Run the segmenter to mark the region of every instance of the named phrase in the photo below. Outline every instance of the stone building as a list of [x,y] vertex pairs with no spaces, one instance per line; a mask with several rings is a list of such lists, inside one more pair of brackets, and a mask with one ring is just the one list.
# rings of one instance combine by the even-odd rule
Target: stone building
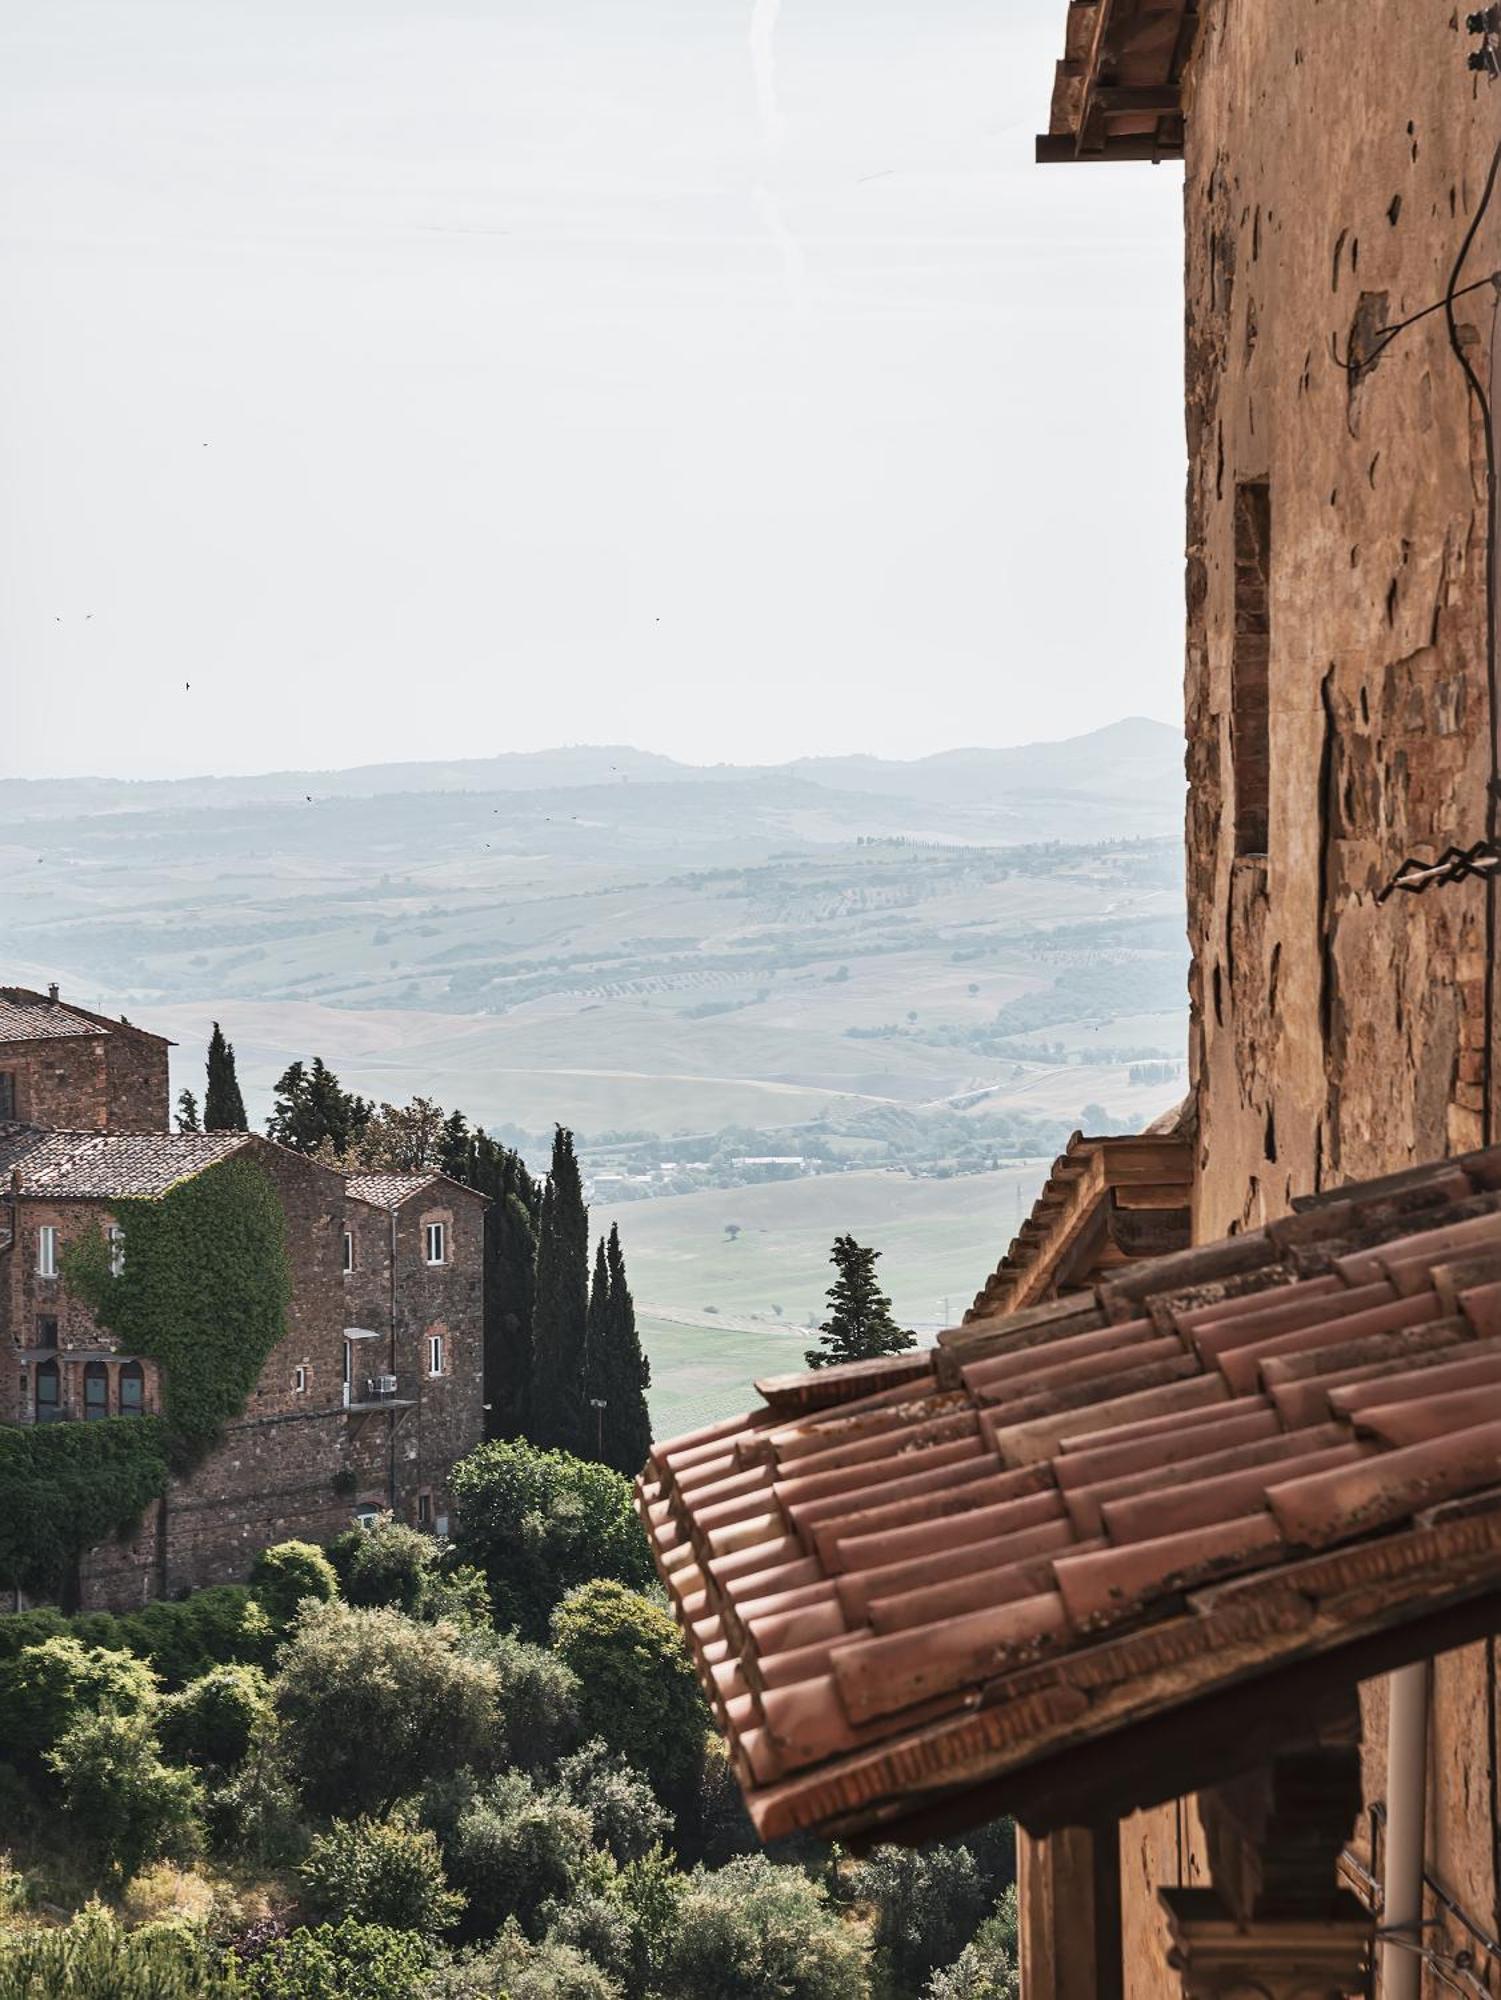
[[0,987],[0,1122],[12,1120],[75,1131],[155,1132],[167,1129],[169,1042],[122,1019],[112,1020],[60,1001],[56,985],[45,995],[20,987]]
[[[352,1178],[251,1133],[168,1133],[165,1043],[132,1030],[129,1056],[115,1060],[112,1025],[29,995],[0,1009],[19,1108],[61,1103],[90,1121],[86,1129],[52,1130],[15,1120],[0,1124],[0,1423],[27,1425],[171,1413],[171,1385],[152,1353],[132,1353],[104,1326],[68,1274],[69,1246],[101,1238],[113,1273],[123,1271],[128,1246],[121,1205],[161,1201],[238,1163],[251,1165],[274,1189],[288,1279],[285,1317],[246,1400],[126,1539],[87,1551],[67,1594],[85,1608],[120,1608],[243,1575],[262,1547],[292,1537],[324,1541],[361,1516],[389,1509],[416,1526],[445,1530],[451,1466],[483,1438],[483,1197],[436,1175]],[[102,1128],[123,1113],[125,1130]]]
[[[1186,1207],[1193,1246],[1142,1257],[1108,1149],[1076,1141],[966,1322],[929,1354],[766,1384],[751,1416],[657,1448],[639,1495],[659,1560],[760,1829],[917,1838],[1010,1810],[1021,1824],[1022,1992],[1044,1996],[1467,1994],[1501,1993],[1501,1834],[1496,1635],[1501,1629],[1501,1076],[1496,1069],[1498,722],[1494,393],[1501,294],[1501,20],[1384,1],[1360,13],[1296,0],[1070,0],[1042,162],[1183,161],[1186,281],[1188,886],[1191,1093],[1177,1151],[1147,1161],[1164,1219]],[[1108,355],[1097,396],[1108,429]]]

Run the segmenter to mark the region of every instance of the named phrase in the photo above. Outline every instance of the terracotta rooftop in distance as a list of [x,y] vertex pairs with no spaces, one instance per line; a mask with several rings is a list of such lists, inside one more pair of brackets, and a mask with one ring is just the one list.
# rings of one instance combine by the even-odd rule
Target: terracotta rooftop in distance
[[1126,1262],[1188,1247],[1194,1144],[1175,1112],[1145,1133],[1122,1137],[1072,1136],[1003,1258],[965,1315],[965,1324],[1028,1307],[1046,1298],[1083,1289]]
[[0,986],[0,1043],[7,1043],[85,1037],[123,1033],[169,1044],[164,1039],[123,1020],[115,1021],[30,989]]
[[45,1130],[18,1123],[0,1124],[0,1185],[10,1185],[21,1199],[100,1199],[157,1196],[254,1141],[243,1132],[179,1134],[107,1134]]
[[1010,1810],[1035,1830],[1172,1796],[1243,1765],[1255,1740],[1349,1682],[1501,1626],[1501,1148],[1318,1198],[1261,1231],[1125,1267],[1085,1293],[942,1334],[938,1349],[763,1383],[756,1412],[655,1447],[637,1494],[659,1566],[763,1838],[805,1829],[911,1837]]

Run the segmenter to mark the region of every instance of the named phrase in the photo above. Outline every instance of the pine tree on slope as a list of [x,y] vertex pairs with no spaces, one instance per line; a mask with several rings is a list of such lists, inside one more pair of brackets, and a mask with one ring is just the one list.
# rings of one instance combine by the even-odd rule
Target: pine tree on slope
[[197,1133],[202,1130],[197,1099],[191,1091],[185,1088],[179,1094],[177,1101],[176,1125],[178,1133]]
[[820,1328],[820,1347],[805,1352],[807,1366],[815,1368],[898,1353],[916,1346],[915,1335],[898,1327],[892,1316],[890,1298],[880,1291],[873,1267],[882,1253],[859,1245],[851,1235],[837,1237],[830,1255],[839,1275],[826,1295],[831,1312]]
[[248,1123],[243,1100],[237,1079],[233,1046],[224,1037],[219,1023],[215,1020],[207,1053],[207,1084],[203,1107],[203,1126],[206,1131],[247,1131]]
[[527,1434],[539,1445],[583,1455],[586,1438],[588,1291],[588,1219],[571,1133],[558,1126],[555,1135],[550,1172],[542,1200],[538,1232],[535,1303],[533,1317],[532,1404]]

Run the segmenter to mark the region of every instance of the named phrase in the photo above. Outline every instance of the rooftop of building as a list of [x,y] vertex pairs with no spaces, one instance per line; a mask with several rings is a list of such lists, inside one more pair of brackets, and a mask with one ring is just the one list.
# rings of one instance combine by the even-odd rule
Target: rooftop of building
[[100,1199],[161,1196],[175,1185],[256,1141],[244,1132],[133,1134],[105,1134],[44,1129],[12,1122],[0,1124],[0,1181],[22,1199]]
[[637,1494],[659,1564],[763,1838],[803,1830],[914,1836],[1011,1811],[1035,1830],[1146,1805],[1218,1779],[1331,1690],[1501,1627],[1501,1148],[1314,1199],[1265,1229],[1121,1268],[1076,1295],[950,1331],[934,1350],[765,1382],[755,1413],[657,1447]]
[[117,1034],[121,1032],[171,1046],[167,1039],[136,1026],[123,1017],[116,1021],[61,1000],[55,986],[47,994],[16,986],[0,986],[0,1044]]
[[1114,159],[1158,161],[1183,157],[1184,111],[1181,81],[1191,53],[1198,17],[1198,0],[1068,0],[1064,52],[1056,67],[1048,130],[1035,143],[1039,164]]
[[378,1208],[394,1210],[418,1194],[435,1187],[454,1191],[482,1200],[487,1199],[474,1190],[437,1170],[428,1170],[412,1173],[358,1173],[345,1176],[345,1185],[351,1197]]

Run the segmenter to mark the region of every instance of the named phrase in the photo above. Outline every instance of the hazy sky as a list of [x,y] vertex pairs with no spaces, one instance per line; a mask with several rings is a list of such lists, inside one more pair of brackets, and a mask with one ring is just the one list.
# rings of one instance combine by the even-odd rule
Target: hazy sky
[[1068,734],[1132,711],[1176,718],[1181,674],[1180,170],[1033,167],[1062,32],[1065,0],[295,0],[6,0],[0,34],[0,774],[233,772],[622,740],[700,761],[861,749],[892,755]]

